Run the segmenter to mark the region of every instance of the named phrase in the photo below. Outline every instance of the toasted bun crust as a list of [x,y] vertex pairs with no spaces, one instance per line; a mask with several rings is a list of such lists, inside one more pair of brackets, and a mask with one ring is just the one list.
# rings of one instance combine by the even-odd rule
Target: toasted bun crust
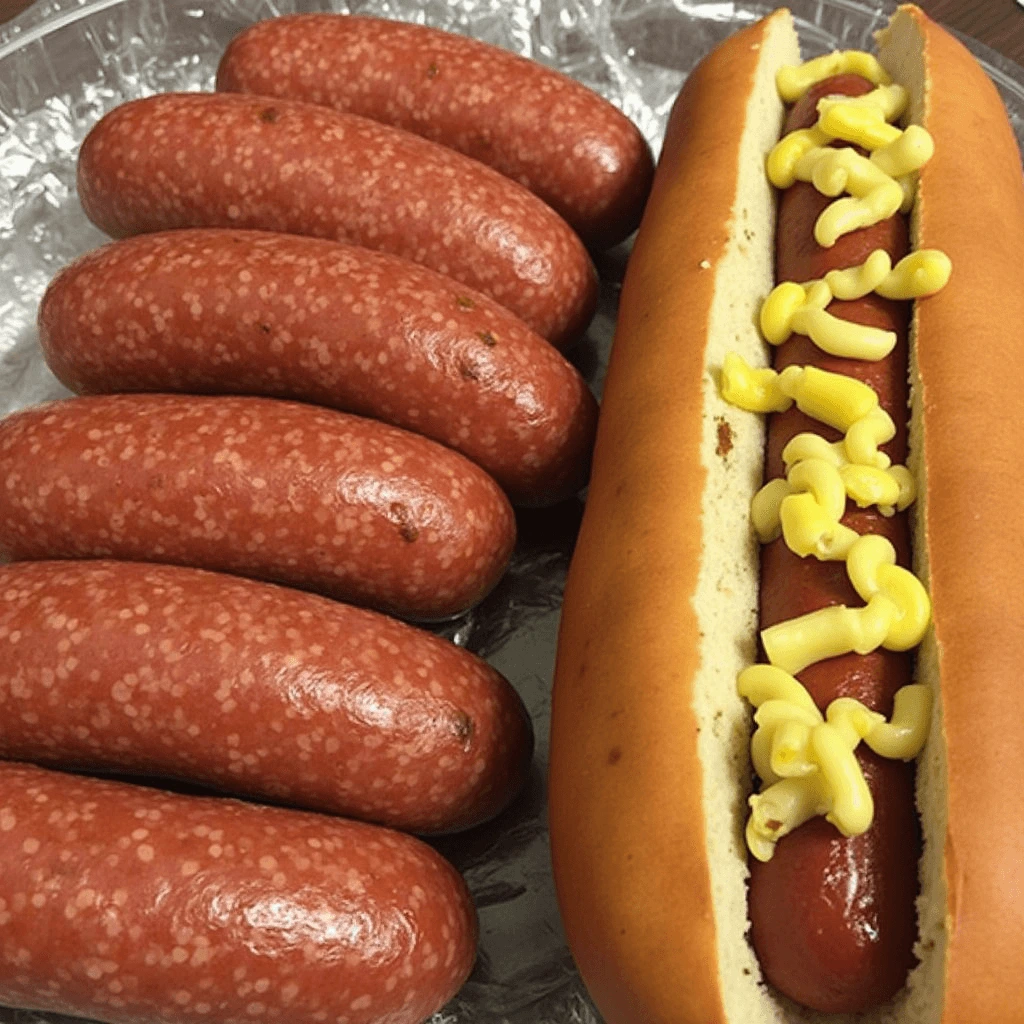
[[[689,76],[673,110],[651,195],[627,273],[604,394],[588,502],[566,586],[554,686],[550,762],[550,830],[555,881],[567,937],[585,984],[608,1024],[695,1024],[846,1020],[807,1012],[766,989],[746,935],[746,854],[742,833],[750,784],[748,712],[735,694],[735,674],[756,659],[757,547],[749,525],[749,500],[760,484],[764,438],[761,418],[724,405],[717,393],[717,371],[726,350],[739,351],[751,364],[767,361],[755,325],[757,308],[772,285],[773,202],[762,163],[782,123],[773,72],[799,59],[789,12],[782,10],[725,40]],[[920,653],[919,680],[943,686],[918,780],[923,829],[920,964],[895,1002],[858,1022],[926,1024],[1024,1020],[1024,858],[1016,811],[1024,776],[1024,725],[1011,703],[1024,657],[1017,633],[1024,537],[1016,528],[1023,488],[1017,474],[1024,433],[1011,396],[1024,376],[1024,349],[1015,336],[1024,321],[1024,291],[1017,285],[1024,251],[1024,187],[1017,148],[996,91],[967,51],[914,7],[904,7],[882,38],[882,61],[914,94],[911,115],[934,135],[937,155],[921,174],[915,244],[943,249],[953,258],[953,277],[944,291],[917,306],[911,438],[921,492],[916,506],[918,570],[932,590],[935,626]]]
[[[713,327],[735,299],[735,329],[743,340],[724,339],[760,365],[767,359],[754,325],[757,306],[771,288],[774,205],[762,170],[764,156],[777,139],[783,112],[772,85],[775,67],[798,60],[796,39],[785,11],[731,36],[691,73],[674,106],[653,188],[628,267],[602,405],[590,490],[564,598],[552,709],[549,808],[554,875],[570,948],[596,1005],[611,1024],[675,1024],[724,1020],[723,993],[714,965],[719,956],[694,689],[702,666],[702,618],[693,600],[704,572],[704,502],[712,473],[742,471],[750,495],[760,482],[764,435],[759,418],[730,408],[717,398],[712,355]],[[756,618],[756,551],[743,498],[724,504],[733,544],[724,561],[737,563],[736,600],[722,602],[725,676],[753,659]],[[723,798],[731,819],[724,831],[730,855],[745,873],[739,837],[743,794],[735,778]],[[723,456],[707,452],[713,414],[723,417]],[[725,684],[735,717],[747,726],[734,684]],[[741,197],[738,181],[746,166],[755,194]]]
[[[896,78],[917,87],[918,108],[910,114],[926,126],[935,140],[935,156],[921,171],[913,231],[915,248],[942,248],[951,258],[954,270],[947,288],[916,307],[913,428],[917,478],[925,484],[918,506],[915,552],[933,599],[934,645],[922,653],[923,669],[938,677],[946,755],[945,794],[944,878],[946,889],[946,964],[944,1022],[1024,1021],[1024,842],[1018,809],[1024,784],[1024,727],[1016,707],[1024,664],[1024,534],[1018,529],[1024,493],[1019,467],[1024,448],[1024,424],[1017,410],[1024,371],[1024,186],[1019,149],[995,87],[965,47],[914,6],[901,7],[879,41],[881,61]],[[923,779],[922,803],[932,800],[936,773]]]

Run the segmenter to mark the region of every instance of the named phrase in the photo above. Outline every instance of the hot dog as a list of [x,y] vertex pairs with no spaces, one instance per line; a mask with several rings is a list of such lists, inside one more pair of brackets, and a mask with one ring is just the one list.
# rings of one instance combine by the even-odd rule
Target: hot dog
[[596,420],[596,403],[579,373],[547,343],[497,303],[445,277],[394,256],[319,239],[221,229],[187,229],[122,240],[86,254],[53,279],[39,308],[40,343],[51,370],[72,391],[95,394],[120,391],[259,394],[303,400],[389,422],[448,444],[488,471],[517,504],[548,505],[572,495],[585,483]]
[[596,307],[597,278],[585,248],[568,225],[526,189],[474,160],[415,135],[360,117],[301,102],[232,94],[162,94],[126,103],[109,112],[92,128],[80,147],[77,174],[78,193],[87,216],[113,238],[182,227],[252,228],[321,237],[371,247],[424,265],[494,298],[559,348],[581,337]]
[[568,221],[588,244],[603,248],[621,241],[638,226],[654,170],[650,149],[640,132],[619,110],[580,83],[542,65],[481,41],[420,25],[352,15],[310,14],[265,19],[242,32],[230,43],[218,67],[216,88],[314,102],[381,121],[447,145],[492,167],[529,188]]
[[232,792],[425,833],[460,831],[493,817],[513,799],[525,781],[532,751],[531,723],[521,700],[509,682],[482,660],[450,642],[385,616],[282,587],[182,567],[103,561],[17,563],[0,567],[0,632],[7,654],[0,669],[0,758],[59,767],[176,778]]
[[120,1024],[141,1021],[348,1021],[352,1024],[418,1024],[448,1002],[468,975],[475,957],[477,926],[470,895],[456,871],[429,846],[407,835],[364,823],[226,799],[184,796],[132,785],[73,776],[10,762],[0,764],[0,855],[5,866],[0,881],[0,1003]]
[[507,565],[515,540],[515,518],[504,493],[484,472],[457,453],[418,435],[360,417],[277,399],[220,396],[114,395],[71,399],[23,409],[0,422],[0,555],[11,560],[94,558],[161,562],[229,572],[296,586],[412,619],[441,619],[468,609],[493,588]]
[[[1007,416],[1024,355],[997,325],[1024,323],[1024,294],[1015,283],[1024,240],[1024,195],[1019,152],[995,89],[965,49],[911,5],[900,9],[880,38],[880,63],[909,93],[908,122],[928,129],[936,152],[920,170],[909,235],[913,250],[942,250],[954,267],[946,287],[914,304],[909,343],[911,408],[908,463],[917,494],[911,507],[914,570],[930,595],[931,622],[916,653],[916,683],[931,693],[932,709],[915,789],[923,846],[919,863],[905,867],[916,826],[900,762],[878,761],[893,779],[881,780],[861,758],[887,850],[860,851],[817,818],[778,841],[777,854],[750,879],[744,832],[751,829],[751,721],[736,681],[765,658],[780,634],[760,629],[776,615],[792,616],[799,602],[859,604],[802,576],[834,564],[764,552],[765,584],[759,582],[760,543],[751,529],[751,507],[764,479],[781,473],[781,420],[770,427],[767,466],[763,425],[722,398],[728,353],[761,367],[768,357],[756,326],[774,284],[775,200],[764,169],[784,123],[775,72],[800,60],[788,13],[782,11],[730,38],[692,72],[673,110],[652,194],[628,268],[603,402],[586,509],[566,588],[553,695],[549,811],[555,880],[569,944],[591,994],[608,1024],[827,1019],[774,988],[768,962],[784,941],[833,943],[837,921],[814,919],[821,899],[855,897],[866,912],[905,918],[919,874],[913,950],[883,935],[902,975],[911,958],[918,961],[893,997],[857,1019],[894,1022],[1017,1019],[1023,993],[1024,905],[1007,882],[1024,870],[1024,856],[1005,811],[1024,777],[1022,726],[1005,718],[1023,652],[1013,632],[1023,543],[1002,528],[1021,496],[1019,483],[1002,473],[1024,441],[1019,423]],[[824,271],[792,224],[812,218],[798,195],[784,199],[779,218],[779,276],[805,283]],[[786,981],[821,993],[830,951],[814,950]],[[867,669],[865,704],[899,685],[905,667]],[[838,657],[795,671],[812,691],[813,676],[834,687]],[[878,368],[877,392],[895,409],[903,402],[898,375]],[[879,986],[867,1001],[886,999],[894,985],[867,963],[860,980]],[[817,847],[792,873],[782,870],[791,840]],[[751,932],[761,883],[773,885],[759,929]],[[898,334],[900,311],[882,305],[869,311]],[[849,870],[863,864],[886,891],[873,891]],[[804,339],[778,358],[809,362]],[[860,511],[855,531],[874,532]],[[908,557],[897,536],[893,557]],[[888,452],[902,458],[898,436]]]
[[[858,1012],[885,1002],[901,988],[915,959],[917,875],[920,845],[913,793],[914,763],[888,760],[858,748],[857,756],[871,792],[876,814],[868,832],[847,838],[823,819],[808,823],[781,841],[769,862],[751,859],[750,898],[751,939],[767,981],[799,1003],[824,1012]],[[888,357],[871,361],[829,355],[799,332],[777,347],[772,362],[777,371],[789,365],[815,366],[871,384],[897,429],[894,438],[881,447],[896,466],[906,463],[907,335],[911,302],[890,300],[873,292],[859,299],[829,303],[829,312],[841,319],[895,332],[897,341]],[[820,280],[829,271],[862,264],[876,249],[886,251],[894,265],[908,253],[908,217],[901,213],[843,236],[829,249],[813,243],[815,221],[831,200],[802,180],[779,193],[775,249],[776,282]],[[760,628],[766,628],[830,604],[856,605],[858,601],[842,563],[798,557],[780,536],[762,547],[759,590]],[[912,682],[912,654],[879,649],[867,655],[848,654],[812,664],[798,676],[823,712],[838,697],[855,698],[889,718],[897,690]],[[811,430],[836,442],[843,435],[821,425],[795,407],[768,417],[765,478],[785,478],[783,450],[801,431]],[[882,514],[876,507],[860,508],[849,498],[841,522],[859,533],[881,534],[894,544],[900,565],[910,566],[909,511]],[[781,134],[812,127],[818,119],[817,102],[824,96],[869,94],[874,85],[860,75],[833,76],[811,87],[790,111]]]

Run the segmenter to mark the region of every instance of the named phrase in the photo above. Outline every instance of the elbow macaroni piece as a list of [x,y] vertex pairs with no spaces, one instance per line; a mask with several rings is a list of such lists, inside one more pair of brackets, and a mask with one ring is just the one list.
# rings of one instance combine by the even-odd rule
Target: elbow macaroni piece
[[916,485],[912,474],[903,465],[881,470],[872,466],[860,466],[835,458],[834,448],[817,435],[805,434],[796,437],[817,438],[827,447],[825,458],[812,454],[792,462],[785,478],[772,479],[756,493],[751,504],[751,521],[759,543],[768,544],[783,535],[789,549],[802,557],[813,555],[820,560],[843,560],[858,535],[841,523],[847,497],[862,509],[876,504],[883,515],[889,516],[908,507],[916,498]]
[[[818,121],[813,127],[788,133],[772,150],[765,163],[769,179],[778,189],[788,188],[798,180],[811,182],[820,193],[834,198],[845,191],[850,197],[838,200],[821,212],[813,232],[819,245],[828,248],[846,233],[880,222],[900,210],[909,212],[913,203],[914,187],[911,179],[934,154],[934,141],[923,127],[911,124],[904,131],[890,123],[905,110],[909,96],[905,89],[885,81],[864,97],[825,97],[817,103]],[[870,154],[864,157],[849,147],[834,148],[830,143],[841,140],[861,147]],[[820,67],[831,66],[826,58],[818,58],[825,61]],[[803,69],[815,64],[812,60]]]
[[793,332],[808,336],[820,350],[835,356],[876,361],[886,357],[896,345],[896,333],[843,320],[827,312],[826,308],[834,297],[830,284],[826,279],[809,283],[806,287],[792,282],[785,282],[774,288],[760,308],[760,325],[765,338],[771,345],[781,345]]
[[794,675],[820,660],[852,652],[867,654],[881,646],[894,651],[907,650],[921,642],[930,620],[930,601],[923,585],[913,573],[895,564],[895,548],[881,535],[863,534],[851,545],[846,556],[847,574],[856,592],[866,603],[864,607],[830,606],[771,626],[761,632],[762,642],[770,663]]
[[863,264],[843,270],[828,271],[823,279],[806,283],[784,282],[775,287],[761,306],[759,320],[762,333],[766,341],[775,346],[782,344],[794,333],[806,335],[824,352],[841,357],[877,361],[889,355],[896,343],[896,333],[840,319],[826,311],[833,299],[848,300],[859,299],[873,291],[889,299],[906,300],[934,294],[946,285],[951,272],[951,264],[947,256],[939,250],[920,250],[906,256],[893,267],[888,252],[880,249],[872,252]]
[[776,87],[781,98],[789,104],[801,98],[814,84],[839,74],[858,74],[877,85],[889,85],[892,79],[874,56],[862,51],[849,50],[830,53],[802,63],[781,68],[776,75]]
[[[730,403],[757,413],[784,412],[793,406],[845,435],[835,443],[813,433],[796,434],[782,452],[787,477],[768,481],[751,501],[751,522],[762,544],[781,537],[801,557],[844,560],[851,584],[865,603],[863,607],[831,606],[769,627],[760,634],[770,664],[753,665],[739,675],[739,690],[756,708],[750,756],[764,789],[751,798],[745,838],[754,857],[770,860],[777,840],[814,815],[822,814],[847,837],[867,830],[873,817],[873,801],[853,752],[862,740],[883,757],[911,759],[926,741],[932,696],[925,686],[910,685],[897,692],[891,721],[848,697],[833,701],[823,715],[794,675],[817,661],[853,651],[866,654],[880,647],[904,651],[921,642],[932,615],[928,594],[913,573],[896,565],[893,544],[877,534],[859,535],[841,522],[848,498],[861,508],[876,505],[884,516],[906,508],[916,499],[915,480],[905,466],[893,466],[879,447],[895,437],[896,426],[869,385],[813,366],[754,369],[732,352],[723,361],[720,393]],[[813,231],[818,245],[828,249],[843,235],[913,208],[917,173],[935,152],[932,138],[921,126],[896,127],[908,104],[909,91],[892,81],[873,55],[846,50],[780,70],[775,81],[782,100],[793,103],[815,84],[839,73],[866,76],[877,87],[860,97],[826,96],[818,100],[816,125],[787,134],[766,157],[766,176],[779,189],[804,180],[834,200],[819,216]],[[830,271],[820,281],[779,283],[759,312],[762,335],[772,345],[782,345],[794,332],[808,336],[821,350],[836,356],[877,361],[893,351],[896,334],[844,321],[827,311],[833,299],[852,302],[872,292],[896,301],[924,298],[946,286],[952,270],[948,256],[937,250],[916,250],[893,266],[887,252],[877,249],[860,266]],[[862,148],[868,156],[833,144],[838,141]]]
[[812,816],[823,815],[848,837],[866,832],[873,818],[873,802],[854,753],[861,740],[882,757],[909,760],[917,756],[926,741],[932,701],[928,687],[916,684],[903,687],[896,693],[891,721],[852,698],[839,698],[831,703],[823,716],[804,687],[790,673],[771,665],[753,665],[739,674],[737,691],[755,707],[755,730],[751,740],[751,759],[763,790],[749,798],[751,811],[746,828],[747,845],[760,861],[772,859],[776,842]]

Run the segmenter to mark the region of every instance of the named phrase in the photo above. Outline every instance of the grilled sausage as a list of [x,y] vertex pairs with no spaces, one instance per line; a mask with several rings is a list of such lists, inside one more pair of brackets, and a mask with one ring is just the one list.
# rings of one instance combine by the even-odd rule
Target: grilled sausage
[[[863,835],[847,839],[823,819],[812,820],[781,840],[771,861],[751,859],[750,902],[751,937],[767,980],[799,1003],[824,1012],[859,1012],[887,1001],[902,987],[915,960],[917,872],[922,842],[914,804],[914,762],[888,761],[862,748],[856,752],[875,804],[873,826]],[[877,362],[830,357],[804,336],[795,335],[776,350],[775,369],[792,364],[813,365],[870,383],[898,431],[885,450],[897,464],[907,461],[907,339],[910,303],[886,300],[872,293],[857,301],[833,301],[828,310],[842,319],[894,331],[899,341],[889,356]],[[777,280],[805,281],[823,277],[827,271],[861,263],[873,249],[886,248],[894,264],[909,250],[907,218],[901,215],[845,236],[830,250],[813,242],[813,224],[830,199],[803,182],[780,193],[776,249]],[[843,562],[824,562],[794,554],[781,537],[761,549],[761,629],[831,604],[859,604]],[[896,690],[912,682],[912,654],[879,649],[868,655],[849,654],[814,663],[798,676],[823,712],[836,697],[851,697],[890,717]],[[910,537],[906,511],[885,518],[876,508],[859,509],[849,500],[843,523],[859,533],[883,534],[896,546],[899,564],[910,567]],[[837,441],[840,435],[795,409],[769,417],[766,479],[784,475],[780,452],[794,435],[808,428]],[[817,120],[817,100],[826,95],[862,95],[873,87],[865,78],[847,75],[833,77],[812,88],[790,112],[783,132],[810,127]]]
[[488,471],[517,504],[550,504],[574,494],[586,481],[598,407],[580,374],[552,347],[494,301],[443,276],[396,257],[330,241],[271,233],[195,228],[117,241],[85,255],[57,276],[44,295],[39,312],[40,341],[49,366],[63,383],[78,393],[136,391],[249,394],[293,398],[383,420],[448,444]]
[[117,395],[71,399],[21,410],[0,423],[0,554],[9,559],[107,558],[165,562],[236,573],[302,587],[414,619],[439,619],[461,612],[483,597],[502,575],[515,541],[515,520],[505,495],[484,472],[456,453],[422,437],[374,421],[301,404],[262,398]]
[[205,1019],[231,1024],[256,1021],[418,1024],[446,1003],[466,978],[474,961],[477,927],[470,895],[456,871],[428,846],[410,836],[368,824],[225,799],[184,796],[126,784],[73,776],[15,763],[0,763],[0,926],[0,1003],[120,1024],[149,1020],[183,1024]]
[[583,333],[596,307],[597,279],[585,248],[566,223],[527,190],[476,161],[417,136],[356,116],[300,102],[230,94],[162,94],[122,104],[100,120],[81,144],[77,177],[79,195],[88,218],[113,237],[186,227],[252,228],[315,236],[367,246],[418,262],[490,296],[560,348]]
[[533,749],[530,719],[514,687],[484,661],[448,641],[379,614],[277,586],[183,567],[101,561],[21,562],[0,567],[0,634],[7,654],[0,667],[0,758],[66,767],[168,777],[422,833],[457,831],[497,815],[523,787]]
[[580,83],[545,66],[478,40],[424,26],[377,18],[327,14],[308,14],[266,19],[248,28],[230,42],[217,71],[217,88],[313,102],[378,120],[449,146],[492,167],[529,188],[567,220],[588,244],[601,249],[621,241],[638,226],[653,175],[652,152],[640,132],[622,112]]

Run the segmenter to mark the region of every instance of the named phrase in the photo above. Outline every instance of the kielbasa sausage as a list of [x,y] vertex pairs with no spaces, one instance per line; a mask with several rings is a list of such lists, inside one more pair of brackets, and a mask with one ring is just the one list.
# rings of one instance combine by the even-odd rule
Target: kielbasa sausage
[[480,658],[440,637],[379,614],[277,586],[183,567],[103,561],[21,562],[0,567],[0,638],[6,654],[0,665],[0,758],[64,767],[175,778],[241,794],[358,818],[421,834],[466,829],[498,814],[524,784],[532,753],[531,722],[521,700],[509,682]]
[[[822,818],[808,822],[782,839],[768,863],[751,858],[750,900],[751,936],[766,978],[798,1003],[823,1012],[857,1012],[887,1001],[902,987],[915,960],[917,874],[921,839],[914,804],[914,764],[886,760],[861,747],[856,754],[874,801],[875,818],[868,832],[848,840]],[[855,301],[833,301],[828,311],[846,320],[895,331],[898,341],[891,355],[878,362],[836,358],[821,351],[807,337],[795,335],[777,349],[774,364],[777,370],[791,364],[813,365],[865,381],[877,391],[881,407],[892,417],[898,433],[883,449],[897,463],[905,462],[907,447],[907,340],[910,303],[889,301],[872,294]],[[908,228],[903,215],[842,237],[831,250],[816,245],[813,224],[830,199],[800,181],[780,194],[776,247],[777,280],[808,281],[862,262],[876,248],[886,249],[894,263],[908,252]],[[832,604],[861,605],[843,563],[798,557],[780,538],[761,548],[761,629]],[[880,649],[866,656],[851,654],[814,663],[797,676],[823,711],[837,697],[852,697],[889,717],[895,691],[912,681],[912,654]],[[766,479],[784,475],[781,451],[795,434],[810,429],[834,442],[841,435],[795,409],[769,417]],[[859,533],[881,533],[895,545],[899,565],[910,567],[910,542],[907,512],[887,518],[874,508],[859,509],[849,500],[842,522]],[[814,86],[790,112],[784,132],[812,126],[817,119],[816,102],[826,94],[864,94],[873,86],[860,76],[843,75]]]
[[638,226],[653,176],[653,156],[642,134],[622,112],[584,85],[541,64],[485,42],[425,26],[377,18],[329,14],[307,14],[266,19],[241,32],[228,46],[217,70],[217,89],[315,102],[390,124],[453,148],[492,167],[529,188],[568,221],[588,244],[601,249],[621,241]]
[[506,568],[515,540],[515,519],[506,497],[489,476],[462,456],[430,440],[378,422],[312,406],[266,398],[153,395],[116,395],[71,399],[23,409],[0,422],[0,555],[11,560],[107,558],[188,565],[285,583],[414,619],[440,619],[464,611],[491,590]]
[[232,94],[169,94],[131,101],[112,110],[95,125],[81,145],[77,169],[78,193],[87,216],[113,238],[183,227],[253,228],[334,239],[384,251],[426,266],[490,296],[560,348],[582,335],[596,307],[598,278],[581,240],[559,216],[524,188],[474,160],[415,135],[357,116],[301,102]]
[[70,775],[15,763],[0,764],[0,1004],[66,1014],[119,1024],[149,1020],[180,1024],[209,1020],[225,1024],[335,1022],[354,1024],[418,1024],[447,1003],[467,977],[474,961],[477,931],[474,908],[463,880],[439,854],[414,837],[368,824],[227,799],[185,796],[127,784]]
[[50,368],[71,391],[96,394],[127,391],[249,394],[294,398],[390,422],[447,444],[488,471],[517,504],[548,505],[573,495],[587,480],[598,407],[581,375],[545,341],[493,300],[428,269],[387,254],[315,238],[222,229],[184,229],[113,242],[80,258],[52,281],[39,309],[40,342]]

